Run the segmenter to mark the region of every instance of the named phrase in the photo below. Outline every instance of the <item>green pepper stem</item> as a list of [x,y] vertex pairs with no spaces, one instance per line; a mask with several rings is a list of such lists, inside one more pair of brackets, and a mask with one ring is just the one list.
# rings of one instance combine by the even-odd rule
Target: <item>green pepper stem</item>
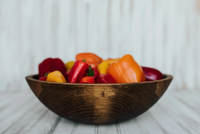
[[91,66],[89,66],[89,70],[87,74],[87,76],[94,76],[95,72],[94,74],[94,70],[92,70]]
[[50,72],[47,73],[43,76],[47,77],[47,76],[49,73]]

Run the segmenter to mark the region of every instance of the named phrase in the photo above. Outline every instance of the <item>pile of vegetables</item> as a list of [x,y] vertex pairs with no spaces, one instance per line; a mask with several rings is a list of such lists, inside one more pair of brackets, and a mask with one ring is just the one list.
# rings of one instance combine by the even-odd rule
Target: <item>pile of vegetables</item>
[[65,64],[64,63],[61,59],[57,58],[48,58],[39,64],[39,72],[38,74],[39,80],[45,81],[56,82],[67,83],[65,82],[72,83],[130,83],[147,81],[151,81],[158,80],[163,78],[163,74],[159,71],[153,68],[145,67],[141,67],[134,59],[130,54],[127,54],[120,58],[103,60],[102,58],[93,53],[80,53],[76,55],[76,61],[70,61]]

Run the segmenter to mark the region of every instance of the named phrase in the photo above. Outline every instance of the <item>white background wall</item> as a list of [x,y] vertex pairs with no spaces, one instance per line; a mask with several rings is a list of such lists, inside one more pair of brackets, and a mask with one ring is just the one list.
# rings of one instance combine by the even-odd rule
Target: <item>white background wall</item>
[[80,52],[93,52],[104,58],[113,57],[113,58],[122,56],[127,53],[132,54],[139,64],[156,68],[164,73],[168,73],[174,75],[174,80],[170,87],[170,90],[200,90],[200,0],[0,0],[0,91],[30,91],[25,79],[26,75],[37,73],[38,65],[41,61],[48,57],[59,57],[65,62],[70,60],[74,60],[75,55]]

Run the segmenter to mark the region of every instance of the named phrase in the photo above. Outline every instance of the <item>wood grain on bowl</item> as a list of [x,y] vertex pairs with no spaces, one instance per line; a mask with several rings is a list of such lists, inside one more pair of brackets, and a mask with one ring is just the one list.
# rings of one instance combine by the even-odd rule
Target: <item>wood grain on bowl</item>
[[174,77],[165,74],[163,79],[155,81],[143,82],[139,83],[103,84],[84,84],[60,83],[41,81],[37,80],[38,76],[36,75],[31,75],[26,77],[28,83],[33,92],[42,103],[48,108],[57,114],[67,119],[83,123],[96,124],[106,124],[119,122],[127,120],[137,116],[141,114],[147,110],[156,103],[166,90]]

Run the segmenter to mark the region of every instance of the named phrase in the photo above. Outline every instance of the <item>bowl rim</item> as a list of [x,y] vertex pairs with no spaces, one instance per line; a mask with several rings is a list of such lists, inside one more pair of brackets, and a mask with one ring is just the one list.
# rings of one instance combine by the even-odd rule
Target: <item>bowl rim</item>
[[165,77],[159,80],[151,81],[138,82],[130,83],[97,83],[91,84],[75,83],[62,83],[56,82],[42,81],[34,78],[34,77],[38,77],[38,74],[31,74],[33,75],[29,75],[24,78],[27,80],[43,83],[53,84],[64,85],[69,85],[84,86],[82,85],[89,86],[106,86],[113,85],[111,86],[116,85],[128,85],[143,84],[152,83],[164,81],[171,80],[173,79],[173,76],[168,74],[163,74],[163,77]]

